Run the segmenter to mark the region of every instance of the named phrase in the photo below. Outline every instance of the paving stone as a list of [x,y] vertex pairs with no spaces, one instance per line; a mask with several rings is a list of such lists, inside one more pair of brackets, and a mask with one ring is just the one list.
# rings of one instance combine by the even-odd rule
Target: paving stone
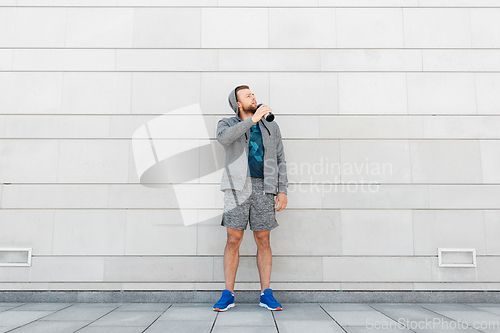
[[[202,307],[196,306],[194,307],[180,307],[170,308],[164,313],[160,316],[158,320],[192,320],[194,317],[198,320],[202,320],[213,321],[218,313],[211,307]],[[229,311],[233,310],[235,308],[231,308]]]
[[341,311],[362,310],[373,310],[370,306],[370,305],[362,303],[320,303],[321,307],[326,310]]
[[125,303],[116,309],[115,311],[164,311],[168,309],[171,305],[171,303]]
[[495,314],[500,315],[500,305],[494,306],[489,305],[487,306],[476,306],[478,305],[474,306],[473,305],[474,309],[480,310],[491,313]]
[[[475,322],[498,322],[500,327],[500,304],[486,303],[283,303],[283,311],[270,311],[255,304],[241,303],[225,312],[216,312],[212,310],[213,303],[42,303],[0,303],[0,333],[74,333],[138,333],[199,332],[227,333],[236,331],[240,333],[274,333],[315,332],[330,333],[367,333],[372,332],[407,333],[411,331],[418,333],[454,332],[469,333],[500,333],[500,328],[470,328],[456,327],[458,319],[471,325]],[[400,318],[405,319],[404,323],[438,319],[439,323],[432,328],[410,327],[404,328],[397,324]],[[389,328],[372,327],[376,322],[379,326],[384,325]]]
[[289,304],[283,303],[283,311],[274,311],[274,317],[278,320],[321,320],[332,321],[331,317],[316,303],[302,304]]
[[163,320],[154,322],[144,333],[208,333],[212,330],[213,321],[207,321],[193,320],[189,321],[181,320]]
[[460,311],[442,310],[437,311],[437,312],[458,322],[465,322],[468,326],[473,327],[476,321],[478,326],[482,323],[487,323],[491,322],[491,325],[497,325],[497,329],[500,329],[500,315],[498,315],[484,311],[478,310]]
[[162,313],[162,311],[148,311],[150,312],[139,311],[135,312],[131,311],[124,311],[120,312],[114,311],[97,320],[88,326],[137,326],[145,328],[155,321]]
[[13,331],[13,333],[63,333],[74,332],[79,329],[90,323],[87,321],[36,321],[31,323],[24,326],[20,327]]
[[4,333],[13,329],[17,327],[18,326],[0,326],[0,333]]
[[361,327],[357,326],[346,326],[345,329],[348,333],[371,333],[375,332],[392,333],[410,333],[413,331],[406,329],[400,329],[396,328],[392,329],[380,329],[368,328],[364,326]]
[[192,307],[196,306],[203,307],[213,308],[213,306],[215,302],[211,303],[172,303],[172,307]]
[[[454,320],[445,317],[435,312],[417,305],[406,304],[396,307],[389,305],[384,305],[375,304],[371,306],[399,323],[403,323],[406,327],[410,327],[410,325],[428,325],[427,322],[430,321],[450,322]],[[419,323],[423,321],[423,324]]]
[[449,310],[453,311],[460,310],[464,310],[466,311],[475,309],[473,307],[465,304],[459,303],[416,303],[416,305],[419,305],[425,308],[433,311],[442,310]]
[[340,326],[332,320],[330,321],[303,320],[277,320],[278,329],[280,333],[299,333],[310,332],[333,333],[345,333]]
[[[238,333],[276,333],[278,332],[276,327],[265,327],[259,326],[261,327],[239,327],[238,329]],[[219,326],[215,325],[211,333],[234,333],[234,327],[223,326]]]
[[102,327],[92,326],[87,326],[77,332],[78,333],[141,333],[144,331],[144,327],[129,327],[115,326],[117,327],[109,326]]
[[245,327],[249,326],[253,327],[258,326],[275,326],[275,323],[271,311],[260,307],[257,305],[252,305],[240,304],[224,312],[219,312],[216,322],[216,326],[230,326]]
[[[444,328],[435,328],[433,329],[415,329],[414,331],[417,333],[438,333],[436,332],[443,333],[481,333],[482,331],[472,329]],[[498,333],[498,330],[494,332]],[[437,326],[435,327],[439,327],[441,326]]]
[[397,327],[397,322],[379,312],[375,310],[369,311],[364,310],[356,311],[338,311],[326,310],[332,317],[336,321],[342,326],[359,326],[374,325],[377,321],[381,325],[386,322],[388,327],[392,323],[393,327]]
[[63,309],[71,306],[75,303],[27,303],[25,304],[14,308],[10,311],[55,311]]
[[80,302],[75,304],[74,306],[93,307],[112,307],[117,308],[126,303],[111,303],[103,302],[105,303],[89,302]]
[[8,310],[0,313],[0,322],[2,326],[13,326],[15,327],[27,324],[31,322],[39,319],[53,313],[53,311],[12,311]]
[[53,321],[77,321],[81,320],[86,321],[92,321],[97,319],[116,309],[116,306],[90,306],[78,304],[72,306],[53,313],[42,320]]

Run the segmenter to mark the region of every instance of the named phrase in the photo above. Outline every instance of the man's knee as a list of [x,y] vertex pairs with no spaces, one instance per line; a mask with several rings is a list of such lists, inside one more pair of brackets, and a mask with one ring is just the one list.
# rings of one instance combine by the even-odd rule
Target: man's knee
[[268,230],[264,231],[254,231],[254,236],[256,243],[258,247],[270,247],[270,238],[269,240],[270,231]]
[[229,228],[227,228],[227,245],[230,247],[239,247],[240,244],[243,238],[243,236],[244,230],[240,230]]

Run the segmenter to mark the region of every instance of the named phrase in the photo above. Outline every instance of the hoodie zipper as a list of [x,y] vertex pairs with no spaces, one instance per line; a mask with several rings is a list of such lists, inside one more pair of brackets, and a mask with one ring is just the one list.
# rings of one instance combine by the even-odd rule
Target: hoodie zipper
[[[265,127],[268,132],[269,136],[271,136],[271,134],[269,130],[266,125],[262,122],[263,126]],[[246,142],[248,142],[248,137],[247,132],[245,132]],[[242,121],[238,116],[237,118],[240,123]],[[267,194],[266,193],[264,188],[263,191],[263,195]]]

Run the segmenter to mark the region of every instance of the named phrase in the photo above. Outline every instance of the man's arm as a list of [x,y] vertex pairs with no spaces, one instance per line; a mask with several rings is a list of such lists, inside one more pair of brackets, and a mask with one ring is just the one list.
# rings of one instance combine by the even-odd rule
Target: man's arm
[[219,120],[217,127],[217,138],[218,142],[225,146],[232,144],[236,140],[243,135],[255,124],[251,117],[231,127],[225,118]]
[[277,128],[277,153],[278,175],[278,193],[282,193],[287,194],[288,181],[287,176],[287,170],[286,165],[285,156],[280,129],[276,122]]

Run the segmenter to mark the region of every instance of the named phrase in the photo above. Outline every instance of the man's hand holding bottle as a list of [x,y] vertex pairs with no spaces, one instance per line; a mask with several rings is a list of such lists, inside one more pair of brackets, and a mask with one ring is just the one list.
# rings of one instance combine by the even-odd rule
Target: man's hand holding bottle
[[253,116],[251,117],[254,123],[255,124],[263,118],[267,113],[271,113],[273,111],[266,105],[261,105],[255,112]]

